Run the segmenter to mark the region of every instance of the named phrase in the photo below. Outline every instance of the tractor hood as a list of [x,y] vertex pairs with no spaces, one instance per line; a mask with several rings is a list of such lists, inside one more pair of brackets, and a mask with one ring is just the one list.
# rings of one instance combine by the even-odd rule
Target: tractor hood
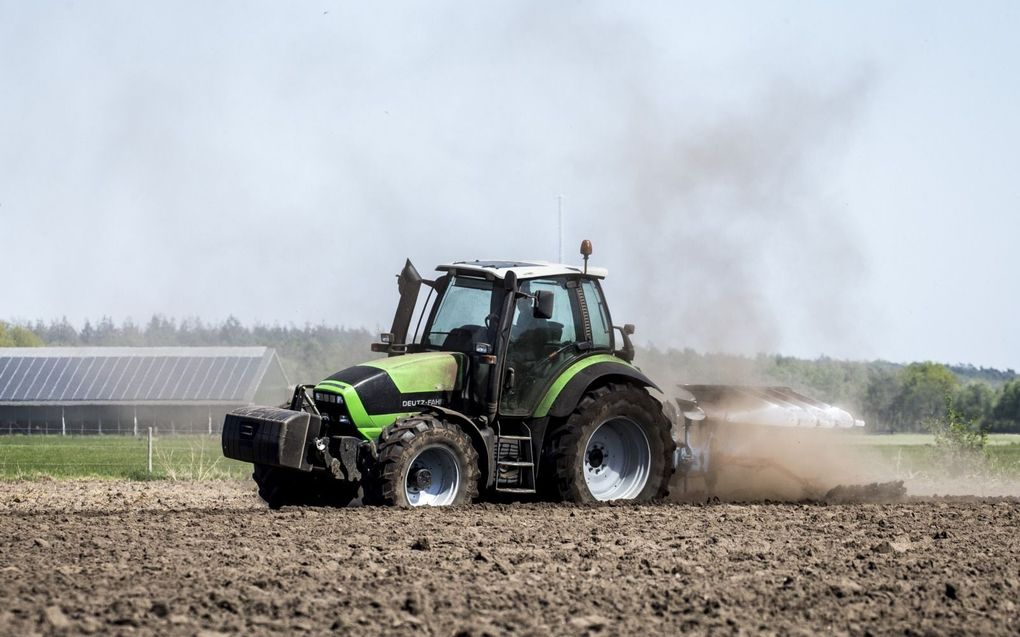
[[463,373],[466,358],[464,354],[453,352],[424,352],[397,356],[370,361],[340,371],[319,383],[315,388],[317,403],[320,395],[339,396],[334,402],[344,405],[351,421],[366,438],[374,438],[384,428],[399,418],[417,411],[424,405],[445,406],[463,386]]

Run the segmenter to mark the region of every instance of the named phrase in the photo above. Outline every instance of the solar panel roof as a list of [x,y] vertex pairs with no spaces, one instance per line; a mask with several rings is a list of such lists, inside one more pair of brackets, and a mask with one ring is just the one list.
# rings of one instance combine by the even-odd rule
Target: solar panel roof
[[161,348],[0,348],[0,403],[79,403],[250,402],[268,366],[278,363],[274,350],[263,347],[221,347],[211,348],[165,347]]

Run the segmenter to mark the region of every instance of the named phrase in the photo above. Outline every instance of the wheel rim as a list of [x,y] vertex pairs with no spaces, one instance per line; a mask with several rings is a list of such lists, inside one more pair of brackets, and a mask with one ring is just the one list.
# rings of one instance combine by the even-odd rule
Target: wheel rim
[[404,482],[405,495],[410,506],[442,506],[452,504],[456,497],[460,486],[460,467],[452,450],[442,445],[431,445],[422,450],[411,460]]
[[582,465],[585,481],[592,496],[599,501],[636,498],[644,488],[649,478],[651,453],[647,437],[641,426],[628,418],[618,417],[604,422],[593,431],[586,445]]

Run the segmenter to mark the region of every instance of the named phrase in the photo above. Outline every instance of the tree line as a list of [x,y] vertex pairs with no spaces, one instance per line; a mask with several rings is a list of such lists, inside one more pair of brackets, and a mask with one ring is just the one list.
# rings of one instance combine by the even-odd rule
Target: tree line
[[[1015,371],[928,362],[898,364],[885,361],[844,361],[823,357],[812,360],[776,355],[746,356],[697,352],[691,349],[659,348],[653,345],[637,348],[636,362],[669,394],[669,385],[683,383],[767,384],[787,386],[820,400],[845,408],[867,421],[870,430],[881,432],[925,432],[931,421],[944,420],[951,410],[987,432],[1020,432],[1020,379]],[[104,318],[95,323],[87,322],[79,329],[65,320],[16,325],[0,323],[0,346],[265,346],[275,348],[291,382],[315,382],[343,368],[376,356],[368,349],[375,335],[364,329],[321,325],[245,325],[233,316],[217,324],[194,319],[176,320],[156,315],[143,325]]]

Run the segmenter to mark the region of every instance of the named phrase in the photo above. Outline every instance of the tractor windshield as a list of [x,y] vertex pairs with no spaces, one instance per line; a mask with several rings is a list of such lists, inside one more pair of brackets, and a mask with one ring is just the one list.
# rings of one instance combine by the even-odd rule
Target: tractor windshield
[[440,300],[427,332],[423,338],[422,344],[429,348],[469,352],[474,350],[474,344],[481,342],[491,342],[489,335],[490,328],[496,328],[493,316],[493,283],[487,280],[473,277],[457,276],[450,282]]

